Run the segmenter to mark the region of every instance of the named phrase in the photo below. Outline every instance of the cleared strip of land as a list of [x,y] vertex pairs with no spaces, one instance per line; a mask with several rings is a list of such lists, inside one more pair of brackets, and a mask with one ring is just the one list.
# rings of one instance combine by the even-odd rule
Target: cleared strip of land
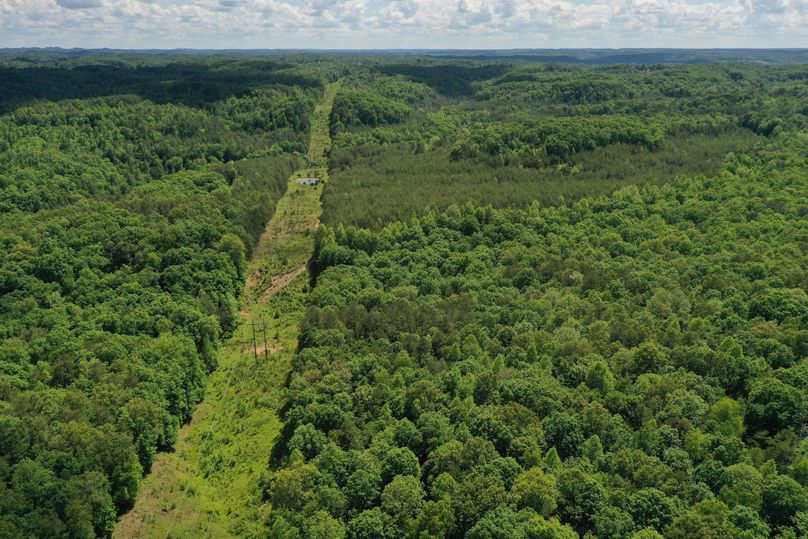
[[[153,465],[151,473],[143,482],[134,508],[120,520],[114,534],[116,538],[158,538],[241,537],[260,534],[267,508],[263,504],[263,490],[269,478],[268,460],[282,426],[278,413],[285,400],[284,384],[297,343],[298,330],[304,311],[304,296],[307,283],[306,264],[312,253],[321,210],[320,198],[327,175],[325,152],[329,145],[328,117],[336,88],[331,85],[314,113],[308,156],[308,167],[298,171],[289,179],[289,185],[262,237],[250,263],[241,313],[242,323],[222,349],[217,370],[208,379],[205,400],[197,407],[192,421],[181,429],[173,452],[160,454]],[[295,181],[301,177],[315,177],[323,180],[316,186],[300,185]]]

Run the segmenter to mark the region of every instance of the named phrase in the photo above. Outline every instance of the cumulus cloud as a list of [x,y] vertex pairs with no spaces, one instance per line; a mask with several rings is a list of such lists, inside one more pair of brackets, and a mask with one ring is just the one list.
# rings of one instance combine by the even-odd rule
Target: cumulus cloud
[[97,8],[102,6],[102,2],[99,0],[57,0],[56,3],[60,6],[67,9],[80,9]]
[[601,47],[659,47],[808,46],[804,28],[808,26],[808,0],[309,0],[0,0],[0,46],[66,46],[140,48],[146,47],[251,48],[339,48],[362,47],[388,48]]

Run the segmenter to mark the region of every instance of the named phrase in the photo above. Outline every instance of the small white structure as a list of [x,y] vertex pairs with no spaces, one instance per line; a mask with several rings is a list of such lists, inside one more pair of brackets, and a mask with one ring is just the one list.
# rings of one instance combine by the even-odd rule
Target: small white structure
[[321,181],[317,178],[300,178],[295,181],[299,185],[315,186]]

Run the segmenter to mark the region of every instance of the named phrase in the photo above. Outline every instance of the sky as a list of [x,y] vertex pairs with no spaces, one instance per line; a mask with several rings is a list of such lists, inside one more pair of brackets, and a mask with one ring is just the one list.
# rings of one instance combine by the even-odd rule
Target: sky
[[0,47],[130,48],[275,49],[449,48],[462,49],[668,47],[673,48],[808,47],[808,0],[312,0],[0,0]]

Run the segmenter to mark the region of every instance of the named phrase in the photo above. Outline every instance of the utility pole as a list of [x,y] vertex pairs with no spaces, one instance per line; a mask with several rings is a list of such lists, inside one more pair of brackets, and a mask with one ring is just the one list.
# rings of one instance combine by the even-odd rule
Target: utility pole
[[265,319],[262,315],[263,331],[264,347],[264,351],[265,361],[268,362],[268,354],[267,337],[266,333],[267,329],[267,324]]
[[257,342],[256,338],[255,321],[251,320],[252,332],[253,340],[254,356],[256,363],[257,361]]

